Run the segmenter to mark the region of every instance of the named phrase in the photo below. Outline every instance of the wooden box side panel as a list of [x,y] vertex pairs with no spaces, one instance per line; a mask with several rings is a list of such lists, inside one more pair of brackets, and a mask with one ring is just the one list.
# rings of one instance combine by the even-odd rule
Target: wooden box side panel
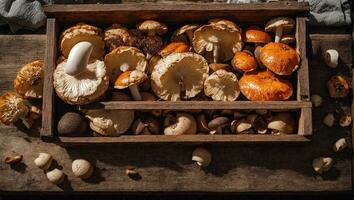
[[311,107],[305,107],[301,109],[301,111],[300,116],[298,124],[298,135],[307,136],[313,135],[312,134],[312,111]]

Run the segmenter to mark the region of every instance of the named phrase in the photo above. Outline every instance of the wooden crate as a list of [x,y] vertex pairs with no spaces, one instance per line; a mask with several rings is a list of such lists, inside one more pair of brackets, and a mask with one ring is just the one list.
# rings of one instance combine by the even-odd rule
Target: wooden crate
[[[65,145],[116,143],[237,143],[257,143],[261,142],[280,143],[294,143],[310,141],[312,133],[312,119],[309,89],[309,73],[306,52],[306,16],[309,10],[308,3],[288,2],[273,2],[272,3],[242,4],[151,4],[77,5],[55,5],[43,7],[47,15],[47,41],[45,77],[44,85],[43,112],[41,138],[46,141],[56,142]],[[209,18],[223,18],[232,20],[242,27],[252,24],[263,24],[270,19],[279,16],[288,16],[296,19],[296,47],[301,57],[301,65],[294,75],[296,84],[294,97],[288,101],[273,101],[263,102],[241,101],[227,102],[205,101],[190,101],[170,102],[166,101],[150,102],[98,102],[93,104],[82,106],[78,109],[162,109],[173,109],[177,110],[198,109],[263,109],[296,110],[299,114],[298,133],[290,135],[197,135],[166,136],[162,135],[125,135],[118,137],[61,137],[56,134],[56,106],[60,100],[56,95],[53,86],[53,73],[56,66],[58,36],[63,29],[78,22],[84,22],[102,27],[115,23],[131,26],[145,19],[156,19],[165,23],[170,27],[174,28],[186,23],[206,23]]]

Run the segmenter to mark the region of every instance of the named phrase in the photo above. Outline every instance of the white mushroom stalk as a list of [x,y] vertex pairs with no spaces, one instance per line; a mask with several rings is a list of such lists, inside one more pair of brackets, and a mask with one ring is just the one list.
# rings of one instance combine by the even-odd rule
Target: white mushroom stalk
[[93,47],[91,43],[90,42],[82,41],[84,42],[80,42],[73,46],[73,47],[70,51],[67,62],[66,63],[64,67],[64,71],[69,75],[75,76],[76,75],[80,73],[87,67],[91,53],[92,53]]

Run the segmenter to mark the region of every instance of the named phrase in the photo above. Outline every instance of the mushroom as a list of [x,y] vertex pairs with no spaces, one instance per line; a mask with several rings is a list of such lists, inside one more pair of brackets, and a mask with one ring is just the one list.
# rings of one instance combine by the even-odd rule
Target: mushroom
[[196,24],[187,24],[177,29],[173,34],[171,38],[171,41],[178,42],[183,42],[187,43],[192,44],[194,31],[200,27],[200,25]]
[[174,53],[160,60],[155,67],[151,75],[151,85],[154,92],[157,96],[164,100],[168,100],[175,101],[182,99],[186,99],[193,98],[203,90],[203,84],[206,79],[208,75],[209,70],[207,62],[203,57],[197,54],[189,52],[184,53]]
[[346,138],[341,138],[337,140],[333,146],[333,151],[336,152],[340,152],[348,146],[348,142],[347,142]]
[[231,123],[231,131],[232,133],[241,134],[246,134],[253,133],[253,130],[251,128],[253,127],[252,123],[247,120],[248,119],[243,118],[238,120],[233,120]]
[[6,125],[9,125],[14,123],[20,119],[21,119],[24,124],[25,124],[28,129],[32,126],[32,123],[27,123],[29,122],[27,116],[29,112],[29,107],[28,107],[26,102],[21,96],[14,92],[6,92],[1,96],[0,97],[0,122]]
[[88,65],[90,56],[93,48],[91,43],[85,41],[75,44],[72,48],[68,56],[67,62],[64,68],[65,73],[69,75],[74,76],[84,71],[87,66]]
[[323,122],[326,126],[331,127],[333,126],[335,121],[335,117],[334,117],[333,113],[328,113],[328,115],[327,113],[323,119]]
[[235,101],[239,95],[240,91],[238,81],[236,76],[234,73],[225,71],[225,70],[220,69],[222,70],[218,70],[212,74],[205,80],[204,85],[204,91],[205,95],[210,97],[214,100],[219,101]]
[[57,169],[54,169],[46,173],[46,175],[49,181],[55,184],[61,184],[64,180],[65,179],[65,175],[62,170],[60,170],[56,168]]
[[160,50],[163,44],[162,38],[157,35],[162,35],[166,33],[167,31],[167,27],[165,24],[158,22],[154,20],[147,20],[137,25],[137,29],[140,31],[147,33],[147,36],[143,38],[140,42],[140,46],[143,51],[145,52],[147,59],[149,59],[156,53]]
[[216,72],[218,70],[222,69],[228,72],[233,72],[233,68],[228,64],[220,63],[211,63],[209,64],[209,68],[211,72],[211,73]]
[[18,163],[22,161],[23,157],[22,155],[15,155],[13,156],[7,156],[4,161],[6,164],[12,165]]
[[281,43],[284,43],[289,45],[295,43],[296,39],[293,35],[283,35],[280,40]]
[[271,36],[269,34],[258,27],[252,26],[251,26],[242,32],[242,38],[243,42],[248,43],[254,43],[256,47],[257,46],[261,46],[263,44],[265,44],[271,42],[272,40]]
[[222,130],[224,127],[229,125],[230,121],[227,117],[217,117],[215,118],[208,123],[208,129],[210,130],[210,134],[222,134],[223,132],[223,130]]
[[345,77],[341,75],[335,75],[330,78],[327,83],[328,93],[329,91],[329,96],[333,98],[340,98],[345,97],[349,94],[350,88],[350,87]]
[[328,49],[324,54],[324,60],[327,65],[332,68],[336,68],[338,66],[339,54],[337,50],[333,49]]
[[107,50],[111,51],[116,48],[120,46],[137,46],[136,42],[135,42],[134,38],[129,30],[119,24],[112,24],[112,26],[108,27],[104,32],[104,40]]
[[190,48],[190,47],[183,42],[172,42],[168,44],[158,53],[163,58],[171,54],[172,53],[179,53],[188,52]]
[[275,32],[275,42],[279,42],[283,34],[285,34],[290,33],[293,29],[295,25],[295,21],[293,19],[286,17],[279,17],[272,19],[266,23],[265,30],[267,32]]
[[43,92],[43,73],[44,63],[42,60],[38,60],[27,64],[23,66],[19,72],[18,72],[16,77],[14,81],[14,87],[17,93],[21,95],[25,98],[42,98]]
[[322,101],[323,101],[321,96],[316,94],[313,95],[312,94],[310,98],[312,103],[314,107],[318,107],[322,105]]
[[198,132],[200,132],[205,133],[210,131],[208,127],[208,123],[207,123],[205,114],[199,114],[197,118],[197,126],[198,130],[197,128]]
[[291,84],[289,81],[276,76],[271,72],[267,70],[259,71],[249,72],[244,74],[239,81],[240,90],[243,95],[248,99],[252,101],[273,101],[286,100],[291,97],[293,93],[293,89]]
[[326,172],[330,170],[333,164],[333,159],[330,157],[321,157],[314,159],[312,163],[314,171],[320,174],[323,174],[321,173]]
[[176,116],[176,122],[173,124],[169,126],[165,127],[164,132],[165,135],[181,135],[192,134],[196,134],[197,130],[197,125],[195,120],[193,116],[189,114],[185,113],[177,113]]
[[107,68],[107,73],[108,71],[110,81],[113,82],[117,79],[120,74],[126,71],[138,70],[144,72],[147,70],[147,61],[143,53],[138,49],[134,47],[121,46],[115,49],[105,56],[104,62]]
[[65,102],[69,104],[76,105],[81,105],[91,103],[97,100],[103,96],[105,92],[108,88],[109,82],[109,78],[106,72],[106,68],[103,61],[97,60],[90,60],[88,64],[84,70],[80,73],[74,76],[70,75],[65,72],[65,68],[67,67],[67,60],[64,60],[57,66],[54,72],[53,77],[53,85],[58,96]]
[[192,156],[192,161],[196,162],[200,167],[205,167],[209,166],[212,160],[212,156],[209,152],[209,151],[204,148],[199,147],[194,150]]
[[134,180],[140,180],[141,178],[141,176],[138,171],[135,167],[129,167],[125,170],[125,174],[129,177]]
[[39,153],[38,157],[34,160],[35,165],[41,169],[44,170],[50,169],[48,168],[50,167],[53,160],[52,156],[50,154],[46,153]]
[[74,112],[67,112],[60,118],[57,127],[57,131],[59,135],[68,136],[79,136],[84,134],[88,129],[88,125],[87,121],[83,116],[78,113]]
[[291,115],[292,114],[288,113],[282,112],[283,113],[278,113],[274,115],[273,115],[272,119],[268,122],[267,127],[269,129],[273,130],[273,132],[281,134],[293,134],[295,130],[295,121]]
[[121,74],[117,79],[114,84],[114,88],[118,89],[122,89],[129,88],[130,92],[132,96],[135,101],[141,101],[142,99],[137,86],[138,85],[144,81],[147,77],[147,75],[143,72],[136,70],[132,71],[126,71]]
[[339,125],[342,127],[346,127],[350,126],[352,122],[352,118],[350,114],[351,113],[346,113],[340,117],[339,121]]
[[274,43],[272,42],[265,45],[265,46],[260,49],[260,61],[270,70],[279,75],[291,75],[296,69],[299,64],[300,60],[299,54],[291,47],[286,44],[280,43]]
[[39,108],[35,106],[31,106],[30,109],[29,114],[29,118],[35,120],[40,118],[42,114],[42,112]]
[[238,25],[233,22],[232,21],[220,18],[213,18],[215,19],[210,19],[208,22],[208,24],[212,24],[221,25],[228,27],[228,28],[240,31],[241,30],[238,26]]
[[104,47],[105,45],[102,36],[102,30],[94,26],[82,23],[79,23],[67,29],[61,34],[59,42],[62,53],[65,58],[68,58],[69,52],[71,51],[72,47],[76,45],[78,43],[84,41],[91,43],[93,47],[92,53],[91,53],[90,57],[94,59],[100,59],[103,57],[104,53]]
[[72,169],[74,176],[75,176],[79,178],[85,179],[89,178],[92,174],[93,172],[93,168],[91,164],[86,160],[82,159],[77,159],[72,162]]
[[257,69],[257,62],[255,58],[251,55],[245,52],[236,52],[231,62],[233,67],[236,71],[240,71],[240,70],[244,72],[252,71]]
[[240,29],[233,28],[219,23],[215,23],[211,24],[205,25],[199,28],[194,32],[193,45],[194,50],[199,54],[204,55],[209,62],[217,63],[220,61],[224,62],[230,60],[237,51],[241,51],[243,44],[241,37]]

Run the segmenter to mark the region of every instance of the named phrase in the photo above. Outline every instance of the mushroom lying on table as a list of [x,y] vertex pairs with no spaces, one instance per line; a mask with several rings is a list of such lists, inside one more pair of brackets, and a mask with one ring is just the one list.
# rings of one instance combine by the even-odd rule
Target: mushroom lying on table
[[204,91],[205,95],[210,97],[214,100],[219,101],[235,101],[239,95],[240,91],[239,87],[238,80],[235,74],[231,72],[228,72],[222,69],[221,69],[219,70],[218,70],[212,74],[205,80],[204,85]]
[[293,19],[286,17],[277,17],[267,22],[266,26],[265,27],[265,31],[270,32],[274,32],[275,34],[275,42],[280,42],[282,35],[285,34],[290,33],[293,29],[295,25],[295,21]]
[[194,31],[200,27],[200,25],[196,24],[187,24],[177,29],[173,34],[171,38],[171,41],[176,42],[182,42],[187,43],[191,45],[192,45]]
[[151,78],[151,85],[154,92],[157,96],[164,100],[178,101],[177,100],[193,98],[203,90],[203,84],[206,79],[208,75],[209,70],[207,62],[203,57],[197,54],[188,52],[186,53],[174,53],[160,60],[155,67],[152,73]]
[[122,89],[129,88],[130,91],[132,96],[135,101],[140,101],[143,99],[142,98],[139,92],[137,85],[143,82],[147,77],[147,75],[143,72],[136,70],[132,71],[127,71],[123,73],[119,76],[115,82],[114,87],[114,88],[118,89]]
[[0,97],[0,122],[6,125],[10,125],[21,119],[24,124],[28,129],[32,126],[32,122],[27,116],[29,112],[29,108],[24,99],[18,94],[14,92],[6,92],[1,96]]

